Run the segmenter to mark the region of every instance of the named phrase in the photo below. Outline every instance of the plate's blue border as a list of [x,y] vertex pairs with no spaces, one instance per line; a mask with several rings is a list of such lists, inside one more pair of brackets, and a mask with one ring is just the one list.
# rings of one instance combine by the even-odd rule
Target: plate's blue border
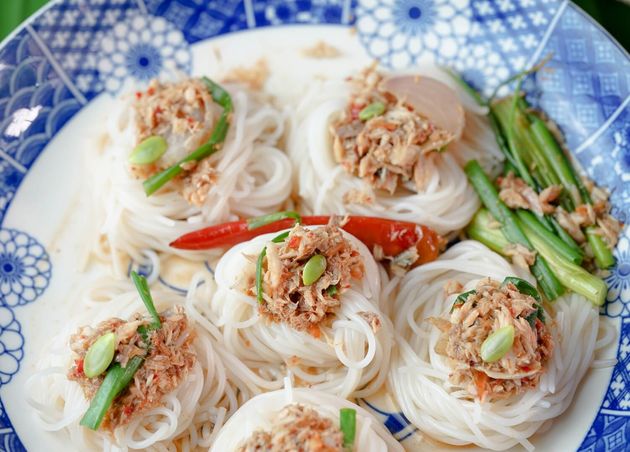
[[[190,45],[225,33],[255,28],[288,24],[333,24],[353,26],[367,53],[394,69],[412,64],[422,55],[432,54],[435,62],[457,68],[472,83],[488,92],[501,79],[552,53],[551,70],[529,80],[527,89],[531,102],[545,109],[564,131],[570,147],[589,175],[611,190],[616,215],[626,222],[630,221],[630,56],[597,24],[571,2],[554,0],[389,0],[383,2],[348,0],[227,0],[223,1],[161,0],[57,0],[50,3],[0,44],[0,225],[18,189],[45,146],[81,108],[103,92],[117,93],[129,78],[141,82],[168,70],[190,71],[191,63]],[[0,228],[0,342],[10,360],[0,367],[0,385],[8,384],[21,363],[24,339],[13,310],[36,299],[46,289],[52,270],[49,256],[34,238],[24,232]],[[618,263],[608,281],[611,290],[603,314],[620,319],[622,333],[619,345],[617,363],[600,409],[580,449],[598,451],[622,450],[630,441],[630,242],[627,229],[616,252]],[[0,401],[0,450],[24,450]],[[401,423],[402,414],[379,411],[380,415],[397,420],[398,434],[409,429]],[[37,276],[10,287],[1,283],[15,280],[17,272]],[[136,32],[138,44],[129,49],[120,44]],[[29,259],[14,251],[25,243],[30,244]]]

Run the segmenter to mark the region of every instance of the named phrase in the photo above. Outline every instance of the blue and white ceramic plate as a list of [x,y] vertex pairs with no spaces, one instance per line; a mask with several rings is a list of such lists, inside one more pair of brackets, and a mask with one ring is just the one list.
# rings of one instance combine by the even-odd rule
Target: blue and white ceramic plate
[[[480,89],[490,90],[501,80],[550,54],[552,70],[534,79],[528,88],[531,101],[546,111],[563,130],[569,146],[590,177],[611,191],[615,216],[625,222],[630,221],[630,56],[601,28],[570,2],[557,0],[269,0],[59,0],[53,2],[0,44],[0,451],[65,449],[58,439],[34,429],[25,401],[24,381],[35,365],[38,353],[54,323],[63,321],[63,314],[54,302],[67,294],[76,270],[77,252],[72,232],[78,227],[85,212],[76,197],[81,167],[77,156],[96,127],[112,97],[128,87],[165,74],[177,72],[200,74],[209,70],[209,55],[220,46],[224,64],[245,64],[269,51],[278,62],[296,55],[295,50],[322,39],[337,46],[352,61],[365,64],[374,58],[390,68],[405,69],[426,61],[455,67]],[[600,314],[619,327],[619,342],[608,353],[618,361],[614,368],[592,370],[586,377],[571,409],[549,430],[532,439],[539,450],[621,451],[630,448],[630,233],[626,228],[616,251],[617,264],[607,281],[611,290]],[[386,397],[366,402],[399,440],[412,449],[416,435],[404,417],[392,409]],[[320,62],[282,66],[289,76],[302,69],[317,74]]]

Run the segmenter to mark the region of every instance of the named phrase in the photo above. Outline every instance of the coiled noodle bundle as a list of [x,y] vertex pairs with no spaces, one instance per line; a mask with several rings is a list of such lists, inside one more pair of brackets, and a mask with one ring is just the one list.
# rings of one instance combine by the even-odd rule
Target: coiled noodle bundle
[[414,269],[403,278],[395,304],[394,324],[397,332],[399,349],[392,361],[389,384],[398,403],[410,421],[428,435],[442,442],[457,445],[475,444],[486,449],[505,450],[519,443],[528,450],[534,449],[528,439],[545,423],[560,415],[568,408],[581,379],[593,361],[599,326],[598,312],[584,297],[574,294],[566,295],[555,301],[547,315],[555,345],[554,352],[537,388],[505,399],[481,403],[470,396],[465,390],[453,386],[448,380],[451,369],[444,356],[438,354],[435,349],[440,333],[427,319],[448,313],[452,304],[452,297],[444,297],[444,284],[453,279],[464,285],[464,290],[471,290],[481,278],[490,277],[501,282],[506,276],[516,276],[533,281],[531,275],[513,267],[501,257],[478,242],[464,241],[453,246],[436,261]]

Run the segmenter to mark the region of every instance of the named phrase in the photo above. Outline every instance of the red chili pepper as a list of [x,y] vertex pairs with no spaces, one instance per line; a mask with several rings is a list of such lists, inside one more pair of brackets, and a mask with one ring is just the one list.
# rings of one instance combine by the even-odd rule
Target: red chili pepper
[[77,359],[76,361],[75,359],[75,364],[77,373],[82,374],[80,375],[84,374],[84,367],[83,369],[84,364],[84,360],[82,359]]
[[298,236],[292,236],[288,243],[288,247],[292,249],[298,249],[301,241],[301,238]]
[[[440,245],[440,236],[430,228],[412,223],[373,217],[350,216],[343,229],[356,237],[372,250],[378,244],[386,256],[396,256],[415,245],[419,256],[416,265],[432,261],[439,255]],[[225,223],[209,227],[183,235],[169,245],[175,248],[190,250],[198,250],[227,247],[249,240],[259,235],[283,230],[292,227],[295,223],[295,219],[287,218],[250,230],[246,220]],[[308,225],[326,225],[329,221],[331,216],[304,216],[301,224]]]

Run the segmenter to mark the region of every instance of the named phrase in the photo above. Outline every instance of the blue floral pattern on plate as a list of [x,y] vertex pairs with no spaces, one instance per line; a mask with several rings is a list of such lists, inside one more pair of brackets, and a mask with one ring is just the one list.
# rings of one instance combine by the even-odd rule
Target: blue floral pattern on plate
[[47,253],[43,246],[27,234],[13,229],[2,229],[0,233],[0,296],[3,304],[12,307],[32,302],[44,292],[48,285],[51,275],[51,264]]
[[[192,62],[191,44],[226,33],[252,28],[290,24],[331,24],[356,26],[358,38],[368,53],[386,66],[402,69],[427,60],[454,67],[479,89],[489,93],[501,80],[550,54],[549,70],[529,79],[527,89],[531,102],[545,109],[566,134],[568,145],[590,176],[610,189],[615,215],[627,223],[630,217],[630,58],[599,26],[566,0],[547,0],[283,0],[58,0],[6,41],[0,49],[0,225],[22,181],[46,145],[79,110],[100,93],[118,93],[128,81],[144,82],[158,75],[190,71]],[[0,228],[0,386],[8,384],[19,368],[25,342],[13,310],[37,299],[46,289],[51,276],[51,262],[44,248],[25,232]],[[618,319],[622,323],[618,360],[601,408],[580,449],[599,452],[625,449],[630,440],[630,233],[626,228],[616,250],[617,264],[607,279],[610,289],[602,314]],[[403,415],[371,406],[398,439],[403,440],[414,430]],[[12,451],[24,450],[0,401],[0,449]]]
[[183,33],[163,18],[138,14],[127,16],[126,21],[116,24],[112,29],[112,33],[103,36],[99,44],[98,64],[99,78],[105,90],[113,94],[118,93],[128,79],[137,83],[145,83],[154,78],[161,76],[175,75],[190,72],[191,55],[190,48],[184,39]]
[[454,59],[459,49],[464,46],[472,27],[471,12],[468,0],[393,0],[381,1],[374,0],[359,2],[356,25],[360,38],[370,55],[385,65],[397,69],[406,68],[418,63],[420,59],[432,55],[438,63],[443,64]]
[[609,290],[607,297],[608,302],[603,308],[603,313],[611,317],[630,317],[630,230],[627,226],[624,233],[621,237],[615,251],[616,265],[611,271],[610,276],[606,280]]

